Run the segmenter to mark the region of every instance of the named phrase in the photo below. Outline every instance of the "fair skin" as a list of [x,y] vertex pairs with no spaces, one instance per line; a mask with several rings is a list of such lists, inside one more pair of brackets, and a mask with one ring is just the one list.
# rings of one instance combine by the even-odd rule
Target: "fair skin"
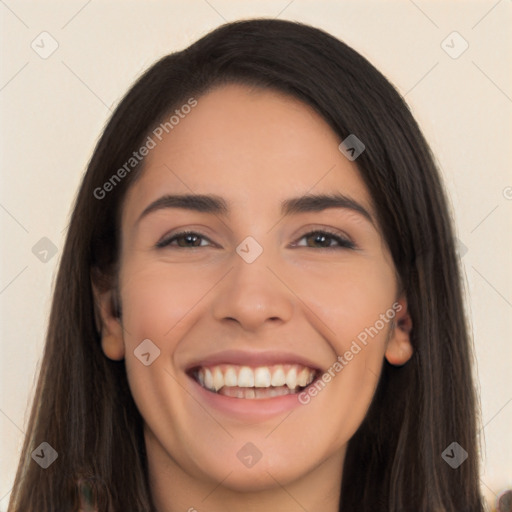
[[[149,153],[140,179],[128,190],[122,209],[119,290],[122,318],[115,317],[111,305],[114,290],[100,292],[95,288],[101,326],[103,351],[108,358],[125,361],[131,392],[143,418],[152,496],[158,511],[312,511],[337,512],[346,445],[363,420],[375,391],[384,358],[393,365],[404,365],[412,355],[407,298],[399,290],[393,263],[375,218],[375,209],[355,163],[348,160],[338,149],[341,140],[312,108],[294,99],[272,91],[229,84],[199,97],[197,106]],[[286,364],[297,357],[322,375],[350,348],[353,341],[397,302],[400,310],[349,362],[304,406],[295,395],[263,399],[225,397],[203,388],[187,371],[212,357],[229,358],[225,351],[238,350],[240,365],[245,356],[249,367],[261,366],[264,356]],[[307,194],[328,194],[341,193],[363,206],[374,222],[350,208],[332,208],[281,215],[282,201]],[[223,197],[230,210],[226,213],[199,212],[175,207],[158,208],[139,218],[148,205],[166,194],[202,194]],[[147,338],[161,351],[159,357],[146,367],[133,352]],[[264,251],[250,264],[235,250],[250,235]],[[355,243],[351,249],[315,233],[326,229]],[[196,233],[191,242],[184,236],[161,248],[154,245],[186,229]],[[242,458],[262,455],[254,465],[243,463]],[[254,245],[241,247],[253,255]]]

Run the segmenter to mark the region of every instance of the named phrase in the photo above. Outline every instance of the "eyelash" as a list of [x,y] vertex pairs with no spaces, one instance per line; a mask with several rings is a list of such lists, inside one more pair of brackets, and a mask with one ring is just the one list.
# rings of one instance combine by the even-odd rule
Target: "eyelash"
[[[322,229],[324,230],[313,230],[302,235],[299,239],[300,240],[315,234],[325,235],[329,238],[334,240],[339,243],[339,246],[320,247],[320,249],[328,250],[345,249],[355,249],[356,247],[353,242],[339,235],[328,230]],[[172,242],[183,236],[191,235],[195,235],[205,240],[211,241],[208,238],[195,231],[182,231],[160,241],[156,245],[157,248],[162,248],[170,246]],[[194,249],[202,246],[195,246],[185,247],[173,246],[179,249],[186,249],[190,248]],[[306,245],[299,247],[313,248]]]

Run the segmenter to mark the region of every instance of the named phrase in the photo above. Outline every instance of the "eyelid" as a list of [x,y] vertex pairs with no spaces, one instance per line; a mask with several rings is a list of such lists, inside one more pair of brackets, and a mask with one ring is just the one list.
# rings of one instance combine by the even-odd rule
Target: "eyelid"
[[[188,229],[184,229],[184,230],[173,232],[167,235],[164,235],[155,245],[156,248],[164,248],[170,244],[170,242],[181,236],[189,235],[187,234],[197,235],[201,238],[208,241],[211,244],[215,246],[216,244],[207,236],[203,234],[200,230]],[[189,247],[192,248],[200,248],[198,247]]]
[[[300,241],[305,237],[317,233],[323,233],[338,241],[339,245],[337,246],[325,247],[321,248],[325,250],[346,249],[356,249],[358,248],[354,241],[348,235],[341,231],[336,229],[318,226],[312,226],[314,227],[309,227],[295,240]],[[308,248],[308,246],[298,246],[300,247],[304,247]],[[296,247],[297,242],[294,242]]]

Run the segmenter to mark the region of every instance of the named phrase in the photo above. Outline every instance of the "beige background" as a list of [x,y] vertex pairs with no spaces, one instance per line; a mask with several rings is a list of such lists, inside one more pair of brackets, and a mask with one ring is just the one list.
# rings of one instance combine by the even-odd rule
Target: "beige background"
[[[195,0],[191,1],[108,1],[26,2],[7,0],[0,2],[2,53],[0,68],[0,97],[2,141],[0,205],[1,247],[0,298],[1,328],[0,363],[0,512],[5,511],[28,415],[27,406],[33,394],[35,372],[41,356],[52,288],[72,199],[98,136],[111,111],[134,79],[160,56],[183,47],[225,21],[260,16],[303,21],[327,30],[361,52],[396,85],[407,101],[436,154],[452,201],[466,282],[481,395],[483,452],[482,488],[490,500],[512,484],[512,392],[510,367],[512,360],[512,280],[511,263],[512,177],[511,173],[512,55],[512,0],[468,2],[413,0],[368,2],[282,0],[278,1]],[[57,254],[43,263],[32,251],[33,246],[45,236],[57,247]],[[45,60],[30,45],[51,49],[50,36],[38,36],[46,30],[60,46]],[[450,57],[465,43],[451,32],[457,31],[470,46],[457,58]]]

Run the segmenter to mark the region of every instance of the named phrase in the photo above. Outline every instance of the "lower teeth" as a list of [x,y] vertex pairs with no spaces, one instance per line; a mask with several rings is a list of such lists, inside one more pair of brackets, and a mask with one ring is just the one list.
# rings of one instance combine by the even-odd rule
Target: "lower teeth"
[[284,386],[263,388],[247,388],[235,386],[231,387],[224,386],[219,391],[218,389],[217,394],[235,398],[254,399],[262,399],[269,398],[291,394],[296,394],[297,391]]

